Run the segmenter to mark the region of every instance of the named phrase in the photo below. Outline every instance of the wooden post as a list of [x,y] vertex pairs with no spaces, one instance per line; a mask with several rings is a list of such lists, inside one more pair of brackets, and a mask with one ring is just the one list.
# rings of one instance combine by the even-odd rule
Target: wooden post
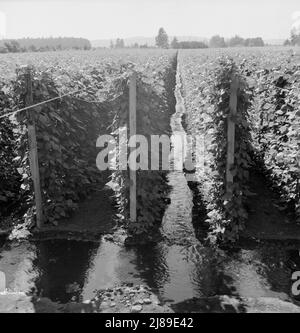
[[6,288],[6,277],[4,272],[0,271],[0,293],[5,292]]
[[230,110],[228,118],[227,141],[227,153],[226,176],[226,187],[227,193],[232,194],[233,176],[231,171],[235,161],[235,119],[237,112],[237,94],[239,83],[237,77],[233,74],[230,89]]
[[[135,135],[136,135],[136,73],[133,73],[130,78],[129,89],[129,132],[130,138]],[[130,219],[132,222],[136,222],[137,218],[137,194],[136,171],[131,169],[129,169],[130,181]],[[132,151],[136,148],[131,148],[131,152]]]
[[[27,110],[28,124],[28,131],[29,153],[29,158],[31,174],[33,182],[36,210],[36,214],[37,226],[38,228],[42,227],[43,223],[42,197],[41,193],[40,180],[39,167],[37,147],[36,132],[35,121],[35,117],[34,110]],[[32,84],[31,71],[30,67],[27,66],[25,76],[27,93],[26,91],[26,99],[25,101],[27,107],[33,104]]]

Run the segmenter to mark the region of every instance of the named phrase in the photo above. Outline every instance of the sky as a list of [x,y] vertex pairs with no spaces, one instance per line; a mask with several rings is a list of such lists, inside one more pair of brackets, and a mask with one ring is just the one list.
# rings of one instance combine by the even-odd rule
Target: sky
[[164,27],[167,33],[172,36],[196,36],[208,38],[215,34],[219,34],[225,37],[230,37],[237,34],[245,38],[260,36],[266,39],[285,39],[289,37],[292,27],[299,26],[300,16],[300,0],[61,0],[0,0],[0,38],[7,38],[65,36],[83,37],[92,40],[121,38],[141,36],[148,37],[156,36],[159,27]]

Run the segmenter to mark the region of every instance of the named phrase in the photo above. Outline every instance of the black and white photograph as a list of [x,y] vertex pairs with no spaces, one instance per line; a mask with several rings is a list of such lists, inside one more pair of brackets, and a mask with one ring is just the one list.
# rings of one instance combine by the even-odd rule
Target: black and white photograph
[[282,313],[300,313],[300,0],[0,0],[0,314],[24,314],[34,313],[96,315],[99,329],[158,330],[178,328],[199,330],[201,317],[207,314]]

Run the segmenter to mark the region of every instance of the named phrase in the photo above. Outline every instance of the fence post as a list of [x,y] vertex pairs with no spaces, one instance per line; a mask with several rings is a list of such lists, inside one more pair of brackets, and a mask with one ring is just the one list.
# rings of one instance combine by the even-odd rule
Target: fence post
[[[130,138],[135,135],[136,135],[136,73],[134,73],[130,76],[129,87],[129,136]],[[136,199],[137,201],[137,194],[136,171],[131,169],[129,166],[130,188],[130,219],[132,222],[136,222],[137,216],[137,205]],[[132,151],[136,148],[131,148],[131,152]]]
[[237,93],[239,85],[238,78],[233,74],[230,89],[230,101],[229,106],[230,110],[228,118],[227,135],[227,153],[226,176],[226,190],[228,194],[232,194],[233,176],[231,171],[234,165],[235,157],[235,120],[237,112]]
[[6,288],[6,277],[4,272],[0,271],[0,293],[5,292]]
[[[36,133],[35,120],[34,110],[28,110],[27,112],[28,126],[27,124],[28,130],[29,156],[30,168],[33,182],[35,202],[36,208],[36,219],[38,228],[42,227],[43,223],[42,197],[41,193],[40,180],[39,167],[37,147]],[[26,90],[26,94],[25,103],[27,107],[33,104],[32,82],[31,69],[30,67],[26,67],[25,78]]]

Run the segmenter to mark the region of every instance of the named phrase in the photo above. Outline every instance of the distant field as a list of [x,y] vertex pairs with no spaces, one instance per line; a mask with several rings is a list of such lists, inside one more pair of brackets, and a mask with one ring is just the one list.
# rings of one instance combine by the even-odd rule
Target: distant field
[[[59,72],[60,69],[73,71],[77,69],[81,70],[90,69],[91,67],[102,68],[108,63],[116,65],[119,65],[131,62],[135,63],[140,66],[144,65],[156,58],[166,55],[171,55],[175,53],[175,50],[159,50],[152,49],[148,50],[140,49],[123,49],[116,50],[103,49],[92,51],[65,51],[45,52],[0,54],[0,78],[5,79],[15,75],[15,69],[19,66],[31,64],[41,69],[51,68]],[[299,57],[293,57],[292,61],[299,61],[300,53],[300,48],[284,47],[266,47],[262,48],[233,48],[211,49],[187,50],[178,51],[183,54],[197,54],[209,57],[216,57],[226,55],[236,58],[247,58],[255,56],[260,56],[264,58],[268,58],[271,62],[282,59],[290,58],[291,54],[298,53]]]
[[130,62],[136,63],[139,68],[151,63],[156,59],[165,56],[170,56],[175,54],[175,50],[141,50],[131,49],[117,50],[103,49],[105,50],[87,51],[66,51],[23,53],[0,54],[0,80],[7,79],[15,75],[15,69],[19,66],[28,65],[32,65],[40,70],[47,69],[51,69],[51,72],[55,72],[68,71],[73,72],[77,70],[89,70],[92,68],[96,68],[100,70],[104,69],[107,65],[111,65],[113,67],[119,67],[123,64]]

